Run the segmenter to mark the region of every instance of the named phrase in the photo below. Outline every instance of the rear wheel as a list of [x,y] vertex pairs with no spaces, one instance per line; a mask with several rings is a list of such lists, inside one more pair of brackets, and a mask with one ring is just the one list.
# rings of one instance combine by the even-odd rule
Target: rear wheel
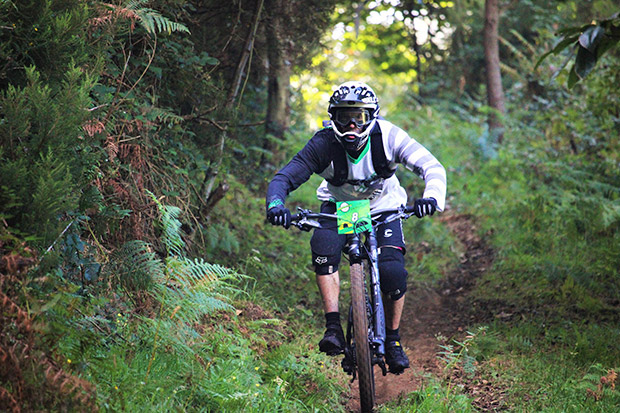
[[351,265],[350,269],[351,279],[351,294],[356,360],[358,373],[361,408],[362,412],[371,412],[373,408],[375,399],[374,378],[374,373],[372,363],[372,357],[368,340],[368,317],[364,284],[364,278],[362,265],[358,263]]

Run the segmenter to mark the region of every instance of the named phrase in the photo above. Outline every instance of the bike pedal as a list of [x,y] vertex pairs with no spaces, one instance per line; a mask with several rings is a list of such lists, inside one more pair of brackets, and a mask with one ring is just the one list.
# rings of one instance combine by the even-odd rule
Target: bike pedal
[[386,376],[388,371],[387,370],[385,363],[382,359],[378,364],[380,366],[382,373],[383,376]]
[[353,355],[352,352],[347,349],[345,349],[344,353],[344,357],[341,362],[341,366],[344,371],[348,374],[350,375],[354,375],[355,371],[355,360]]

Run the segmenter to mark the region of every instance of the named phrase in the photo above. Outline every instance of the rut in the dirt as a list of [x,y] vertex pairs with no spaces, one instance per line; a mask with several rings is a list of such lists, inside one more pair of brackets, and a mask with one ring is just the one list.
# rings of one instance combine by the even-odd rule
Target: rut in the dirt
[[[464,252],[460,258],[460,265],[449,273],[438,289],[427,289],[413,288],[408,292],[401,324],[401,341],[407,352],[412,366],[400,376],[389,374],[383,378],[379,368],[375,368],[377,404],[382,404],[418,389],[422,386],[425,377],[429,374],[439,376],[444,372],[438,356],[440,342],[436,339],[438,335],[451,338],[465,332],[468,326],[476,321],[472,319],[465,304],[467,295],[474,285],[475,281],[493,262],[493,252],[477,234],[477,230],[470,215],[447,213],[442,215],[441,220],[447,225],[463,247]],[[347,405],[347,411],[359,411],[356,382],[354,382],[350,393],[352,397]],[[476,406],[485,410],[484,401],[480,401]]]

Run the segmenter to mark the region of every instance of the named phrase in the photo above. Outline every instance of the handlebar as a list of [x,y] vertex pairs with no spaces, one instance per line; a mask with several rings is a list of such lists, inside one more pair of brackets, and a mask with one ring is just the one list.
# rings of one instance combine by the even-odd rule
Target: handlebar
[[[414,206],[401,206],[397,208],[390,208],[372,211],[371,216],[374,228],[375,227],[382,224],[390,223],[398,219],[403,219],[405,220],[414,215]],[[308,209],[298,208],[299,213],[292,215],[292,224],[302,230],[307,231],[313,228],[321,228],[321,224],[314,220],[321,218],[331,220],[337,220],[337,214],[315,213]],[[382,220],[376,220],[379,216],[385,214],[392,214]]]

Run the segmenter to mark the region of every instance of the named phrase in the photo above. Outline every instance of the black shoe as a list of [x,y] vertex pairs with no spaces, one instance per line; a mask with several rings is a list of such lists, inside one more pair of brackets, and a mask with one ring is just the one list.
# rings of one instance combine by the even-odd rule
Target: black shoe
[[401,374],[404,370],[410,367],[409,360],[402,347],[399,341],[390,341],[386,343],[386,349],[385,360],[389,367],[389,372],[396,374]]
[[319,350],[325,353],[330,356],[333,356],[341,354],[344,352],[345,344],[345,340],[342,328],[339,324],[338,326],[331,326],[327,328],[323,338],[319,343]]

